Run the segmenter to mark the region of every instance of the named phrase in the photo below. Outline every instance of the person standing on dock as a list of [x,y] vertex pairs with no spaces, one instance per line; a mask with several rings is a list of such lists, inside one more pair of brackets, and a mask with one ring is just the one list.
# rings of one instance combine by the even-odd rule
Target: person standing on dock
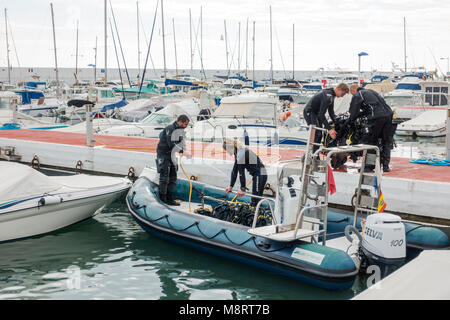
[[[238,198],[245,195],[247,189],[245,173],[246,169],[252,177],[252,194],[261,197],[263,193],[267,180],[267,172],[265,166],[257,155],[251,150],[247,148],[239,141],[225,138],[223,144],[223,149],[229,154],[234,156],[235,160],[231,175],[231,179],[230,186],[225,190],[226,194],[232,191],[239,173],[239,177],[241,186],[240,190],[237,194]],[[259,201],[259,198],[252,198],[251,205],[255,208]]]
[[[305,107],[303,115],[308,125],[314,125],[314,126],[327,129],[329,134],[332,139],[336,139],[337,133],[331,126],[326,117],[327,111],[333,123],[335,121],[334,104],[334,100],[336,97],[340,98],[349,93],[349,88],[347,84],[341,83],[335,88],[331,88],[325,89],[314,95],[309,101]],[[316,132],[314,143],[320,143],[322,139],[322,132],[318,130]],[[313,147],[314,152],[320,147],[316,146]]]
[[[393,112],[391,108],[381,96],[375,90],[361,88],[356,83],[350,87],[350,92],[353,96],[351,101],[349,110],[350,114],[347,124],[352,122],[361,117],[368,117],[369,133],[363,137],[363,143],[371,145],[378,146],[380,149],[381,164],[384,172],[390,172],[390,167],[389,166],[391,155],[391,150],[393,147],[393,137],[396,132],[392,123],[393,117]],[[374,165],[367,167],[367,171],[374,171]],[[375,153],[372,149],[369,153]]]
[[185,134],[184,130],[189,124],[190,121],[187,115],[181,115],[175,122],[167,126],[160,134],[160,139],[157,148],[157,159],[156,157],[157,170],[160,175],[159,184],[159,192],[160,200],[165,203],[172,206],[179,206],[179,204],[173,200],[173,192],[176,184],[178,167],[175,154],[178,153],[191,159],[191,155],[185,152]]

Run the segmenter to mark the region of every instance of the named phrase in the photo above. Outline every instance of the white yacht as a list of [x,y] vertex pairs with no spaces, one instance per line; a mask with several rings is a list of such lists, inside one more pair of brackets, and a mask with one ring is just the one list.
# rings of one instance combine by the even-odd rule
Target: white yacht
[[[290,112],[286,112],[281,113],[278,109],[279,102],[277,95],[265,93],[252,93],[223,98],[220,107],[212,114],[211,118],[201,121],[197,121],[192,128],[187,129],[187,139],[196,142],[212,142],[221,143],[224,138],[237,138],[249,144],[291,146],[302,145],[306,145],[307,133],[306,128],[301,125],[301,121],[297,118],[286,116]],[[282,119],[279,118],[282,113],[284,115]]]
[[57,230],[90,218],[97,214],[107,205],[125,193],[131,186],[132,182],[124,178],[100,177],[84,175],[60,176],[47,176],[28,166],[16,163],[1,161],[0,170],[4,181],[0,186],[0,242],[16,240],[39,235]]
[[400,81],[395,90],[389,92],[384,95],[386,101],[395,111],[399,119],[413,119],[425,111],[441,109],[448,105],[448,96],[450,85],[448,81],[425,80],[416,76],[406,76]]

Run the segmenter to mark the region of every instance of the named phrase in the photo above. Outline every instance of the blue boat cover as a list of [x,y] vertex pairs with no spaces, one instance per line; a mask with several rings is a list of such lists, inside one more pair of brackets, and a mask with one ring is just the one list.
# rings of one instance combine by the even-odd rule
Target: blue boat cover
[[23,90],[19,91],[14,91],[16,94],[21,95],[22,99],[22,103],[23,105],[27,104],[31,104],[31,100],[33,99],[37,99],[36,100],[44,97],[44,95],[42,92],[38,91],[32,91]]
[[165,86],[173,85],[186,86],[199,86],[196,84],[194,84],[190,82],[180,80],[170,79],[166,79],[165,82]]
[[390,78],[388,76],[376,75],[373,77],[372,77],[371,81],[374,82],[376,80],[386,80]]
[[26,87],[33,88],[37,88],[38,85],[46,85],[46,82],[39,82],[31,81],[26,83]]
[[16,130],[21,129],[21,125],[17,123],[8,123],[6,124],[1,127],[0,126],[0,130]]
[[122,100],[116,103],[108,105],[106,105],[102,108],[101,112],[103,113],[107,111],[112,109],[124,107],[124,106],[128,105],[128,102],[124,99],[122,99]]
[[321,90],[323,89],[321,85],[303,85],[303,89],[308,90]]
[[418,84],[401,83],[395,88],[398,90],[421,90],[421,86]]

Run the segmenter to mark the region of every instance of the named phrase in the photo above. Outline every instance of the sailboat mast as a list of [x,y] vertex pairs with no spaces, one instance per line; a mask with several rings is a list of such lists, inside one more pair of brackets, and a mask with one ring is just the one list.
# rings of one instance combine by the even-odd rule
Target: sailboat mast
[[271,81],[272,85],[273,83],[273,78],[274,80],[273,73],[273,49],[272,32],[272,9],[270,5],[270,58],[270,63]]
[[245,76],[247,79],[248,75],[248,39],[249,23],[249,18],[247,18],[246,31],[246,61]]
[[294,81],[295,77],[295,24],[293,24],[293,69],[292,78]]
[[97,56],[98,44],[97,46],[98,37],[96,37],[95,47],[94,49],[95,53],[94,68],[94,86],[96,81],[97,77],[96,75],[97,71]]
[[405,74],[407,71],[407,57],[406,40],[406,19],[404,16],[404,58],[405,70]]
[[190,31],[190,56],[191,74],[189,75],[193,76],[193,55],[192,32],[192,22],[191,9],[189,9],[189,13]]
[[76,61],[75,70],[76,84],[78,84],[78,52],[79,46],[78,48],[79,40],[79,22],[77,19],[77,23],[76,40]]
[[163,49],[164,70],[164,79],[167,79],[166,62],[165,42],[164,19],[164,13],[163,4],[163,0],[161,0],[161,7],[162,31]]
[[253,88],[255,84],[255,27],[256,23],[257,22],[253,21],[253,78],[252,76],[253,80]]
[[9,52],[9,46],[8,29],[7,15],[7,11],[6,7],[4,11],[5,15],[5,23],[6,29],[5,27],[6,33],[6,47],[7,55],[8,79],[8,83],[11,83],[11,70]]
[[229,77],[230,73],[229,67],[228,50],[227,33],[226,22],[226,20],[224,20],[225,39],[226,55],[227,70],[227,74]]
[[[108,34],[107,25],[107,0],[104,0],[104,33],[105,51],[105,68],[104,73],[105,85],[107,84],[108,78],[107,58],[108,57],[107,52],[107,32]],[[119,71],[120,73],[120,70]]]
[[175,27],[174,18],[172,19],[173,25],[173,30],[174,44],[175,58],[176,74],[176,79],[178,79],[178,72],[177,55],[176,38],[175,31]]
[[60,90],[59,77],[58,73],[59,73],[58,69],[57,56],[56,42],[55,25],[54,18],[53,3],[50,3],[51,9],[52,20],[53,36],[54,47],[55,65],[55,70],[57,85],[57,89],[56,94],[58,98],[59,96]]
[[140,59],[141,54],[140,45],[140,24],[139,15],[139,3],[137,0],[136,4],[137,8],[137,38],[138,44],[137,42],[138,50],[138,79],[140,76],[140,71],[141,67],[140,65],[141,57]]
[[240,52],[241,46],[241,22],[239,22],[239,26],[238,39],[238,75],[240,72],[240,63],[241,59],[240,61],[241,56]]

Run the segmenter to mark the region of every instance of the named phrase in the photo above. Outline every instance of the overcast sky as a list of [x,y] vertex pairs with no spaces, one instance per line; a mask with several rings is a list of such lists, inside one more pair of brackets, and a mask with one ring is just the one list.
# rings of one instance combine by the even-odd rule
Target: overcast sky
[[[224,19],[227,24],[229,52],[233,59],[233,70],[238,66],[238,25],[241,21],[241,70],[246,66],[246,25],[249,18],[249,28],[248,65],[252,69],[252,45],[253,21],[256,21],[256,69],[270,69],[270,42],[269,7],[272,6],[273,18],[273,57],[274,69],[292,71],[293,54],[292,28],[295,23],[295,70],[333,69],[358,70],[358,52],[365,51],[370,55],[362,58],[362,69],[367,71],[375,69],[390,71],[392,61],[403,67],[403,18],[406,17],[408,67],[425,66],[429,71],[439,66],[445,73],[448,61],[439,59],[450,56],[450,1],[426,0],[316,0],[312,1],[296,0],[164,0],[164,9],[167,68],[175,69],[175,61],[172,19],[174,19],[178,62],[179,69],[190,69],[189,9],[192,10],[193,25],[197,30],[201,5],[203,9],[203,64],[205,69],[226,69],[225,41],[221,40],[224,33]],[[17,56],[21,67],[54,67],[54,60],[50,0],[0,0],[2,15],[0,22],[0,65],[6,66],[6,47],[3,8],[7,8],[10,27],[14,41],[10,38],[10,57],[13,66],[18,66]],[[94,62],[94,50],[96,37],[98,37],[98,67],[104,67],[104,0],[53,0],[55,19],[59,67],[75,67],[76,21],[79,20],[79,67],[86,67]],[[137,41],[136,0],[111,0],[117,22],[128,68],[138,67]],[[142,19],[141,36],[141,65],[144,65],[157,0],[139,0],[139,6]],[[159,6],[151,51],[156,68],[163,68],[163,52],[161,26],[161,12]],[[111,36],[108,43],[108,67],[117,67]],[[194,68],[200,69],[199,50],[195,50]]]

